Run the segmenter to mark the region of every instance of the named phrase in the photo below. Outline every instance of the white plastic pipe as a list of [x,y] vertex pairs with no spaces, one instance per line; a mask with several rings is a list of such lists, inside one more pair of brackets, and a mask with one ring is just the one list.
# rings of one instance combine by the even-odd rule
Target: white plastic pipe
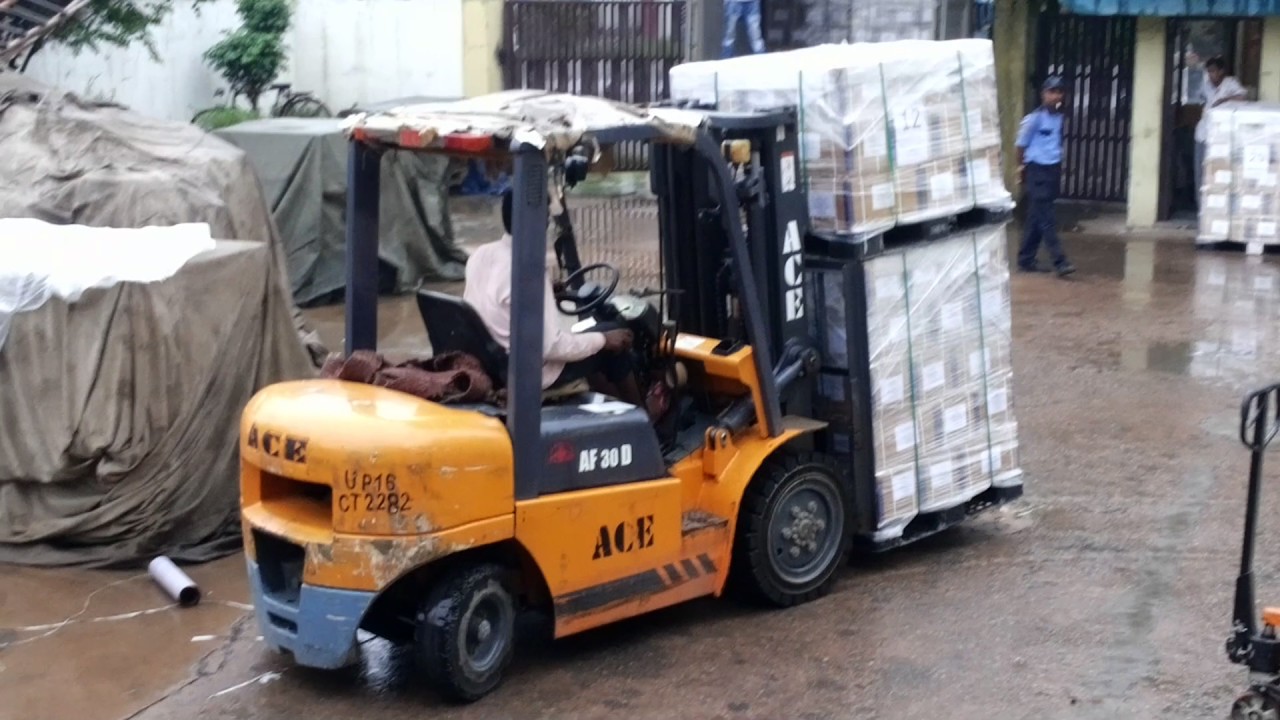
[[149,573],[156,582],[174,599],[182,606],[189,607],[198,605],[201,595],[200,590],[191,578],[180,569],[168,557],[160,556],[151,561],[148,567]]

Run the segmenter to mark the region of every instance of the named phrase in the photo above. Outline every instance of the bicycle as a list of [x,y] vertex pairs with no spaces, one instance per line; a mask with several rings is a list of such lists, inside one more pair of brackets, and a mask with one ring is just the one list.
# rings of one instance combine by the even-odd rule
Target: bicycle
[[[290,83],[277,83],[269,87],[277,93],[270,109],[268,117],[333,118],[332,110],[309,91],[293,91]],[[233,93],[228,102],[201,110],[193,116],[191,122],[210,131],[258,117],[252,110],[237,106],[238,94]],[[227,94],[225,90],[219,89],[214,92],[215,99],[222,98]]]
[[270,87],[277,92],[276,99],[272,106],[271,117],[329,118],[333,116],[332,110],[309,91],[293,91],[290,83],[278,83]]

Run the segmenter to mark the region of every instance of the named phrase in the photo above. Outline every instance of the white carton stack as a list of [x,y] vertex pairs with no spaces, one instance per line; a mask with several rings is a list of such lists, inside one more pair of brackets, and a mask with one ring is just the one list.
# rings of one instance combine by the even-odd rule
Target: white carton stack
[[[893,249],[860,263],[866,297],[866,361],[870,416],[868,439],[873,457],[878,501],[875,542],[897,539],[915,516],[960,506],[993,486],[1014,487],[1021,484],[1016,420],[1012,401],[1011,319],[1004,224]],[[839,287],[840,273],[822,271],[822,312],[818,314],[825,348],[824,364],[837,372],[848,367],[848,379],[858,376],[857,342],[848,343],[847,300],[848,287]],[[858,423],[857,402],[848,402],[857,385],[838,374],[824,375],[819,392],[832,404],[824,409],[841,438],[846,415],[829,407],[850,406],[847,422]]]
[[1229,241],[1243,243],[1249,253],[1260,254],[1268,246],[1280,245],[1280,105],[1253,103],[1229,103],[1208,111],[1208,132],[1200,193],[1200,222],[1197,242],[1202,244]]
[[1008,207],[1012,199],[1001,179],[994,60],[990,40],[963,40],[844,44],[680,65],[671,69],[671,99],[732,111],[765,110],[797,106],[802,142],[801,153],[813,227],[820,231],[857,235],[879,232],[899,224],[914,223],[959,213],[977,207]]

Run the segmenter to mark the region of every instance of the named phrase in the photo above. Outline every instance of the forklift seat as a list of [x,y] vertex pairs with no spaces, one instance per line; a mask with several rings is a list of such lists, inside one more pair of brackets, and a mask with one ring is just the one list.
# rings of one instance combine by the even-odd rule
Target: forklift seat
[[417,293],[417,303],[434,353],[461,352],[475,356],[498,387],[506,387],[508,353],[492,336],[475,310],[461,298],[420,288]]
[[[460,297],[419,288],[417,292],[417,302],[434,354],[455,351],[471,355],[479,360],[486,373],[495,381],[495,387],[503,388],[507,386],[508,352],[492,336],[475,310]],[[584,379],[543,390],[543,402],[575,396],[589,391],[589,383]]]

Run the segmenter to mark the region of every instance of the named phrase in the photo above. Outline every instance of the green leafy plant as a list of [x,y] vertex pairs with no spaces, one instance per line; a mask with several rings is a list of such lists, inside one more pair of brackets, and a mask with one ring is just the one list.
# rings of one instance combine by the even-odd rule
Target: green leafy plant
[[227,34],[225,38],[210,48],[204,55],[206,62],[226,80],[234,97],[244,96],[257,114],[261,96],[286,66],[284,35],[290,25],[291,11],[288,0],[237,0],[237,11],[242,21],[241,27]]
[[[104,46],[126,47],[140,42],[147,50],[153,60],[160,60],[151,32],[152,28],[162,22],[174,11],[174,0],[93,0],[70,19],[62,24],[47,38],[41,37],[19,63],[16,57],[10,69],[23,70],[37,52],[47,44],[55,43],[62,44],[77,52],[86,49],[97,51]],[[183,0],[197,11],[207,0]]]

